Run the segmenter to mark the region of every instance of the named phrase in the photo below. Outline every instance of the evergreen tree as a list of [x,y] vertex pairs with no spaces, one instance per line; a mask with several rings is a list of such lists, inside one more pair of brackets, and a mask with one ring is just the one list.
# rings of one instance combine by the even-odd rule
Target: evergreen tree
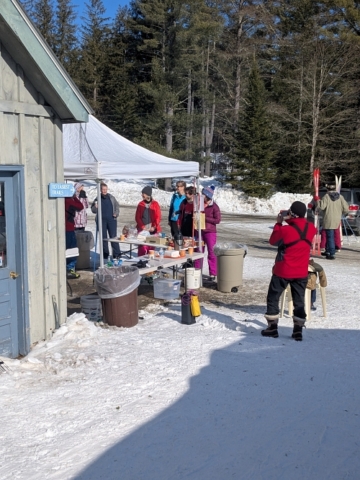
[[266,107],[266,90],[257,64],[254,60],[250,73],[249,78],[248,90],[246,98],[246,105],[243,118],[240,122],[239,128],[236,137],[237,142],[234,146],[234,169],[231,176],[233,184],[240,187],[247,195],[263,198],[267,197],[272,193],[275,186],[276,170],[273,165],[273,161],[275,153],[274,150],[269,118]]
[[104,72],[107,61],[107,41],[109,33],[108,22],[109,18],[105,17],[105,9],[102,0],[90,0],[86,5],[85,17],[82,17],[83,22],[81,30],[82,35],[78,77],[78,82],[82,92],[85,96],[94,110],[96,115],[101,115],[104,100],[103,96],[104,76]]
[[102,117],[105,123],[111,128],[121,135],[128,139],[133,140],[141,134],[141,120],[138,115],[138,101],[139,97],[138,92],[138,87],[133,70],[133,57],[131,56],[132,42],[132,38],[127,29],[128,8],[119,8],[109,38],[108,47],[108,61],[104,73],[104,90],[105,102]]
[[55,43],[55,52],[59,60],[66,68],[71,76],[75,71],[74,65],[75,61],[76,49],[77,44],[76,31],[77,28],[75,22],[76,18],[76,14],[71,0],[57,0],[55,34],[54,33]]
[[52,49],[55,50],[55,38],[54,36],[55,30],[54,11],[53,0],[35,0],[33,6],[33,19],[35,24],[44,38]]

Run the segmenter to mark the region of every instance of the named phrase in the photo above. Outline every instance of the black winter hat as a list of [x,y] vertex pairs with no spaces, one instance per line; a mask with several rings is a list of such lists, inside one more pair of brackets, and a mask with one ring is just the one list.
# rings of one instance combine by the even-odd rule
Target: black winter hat
[[152,187],[148,186],[145,186],[142,190],[142,194],[144,194],[150,197],[152,196]]
[[303,218],[305,217],[306,213],[306,205],[302,202],[298,201],[294,201],[296,202],[293,202],[290,208],[292,214],[293,214],[298,217]]

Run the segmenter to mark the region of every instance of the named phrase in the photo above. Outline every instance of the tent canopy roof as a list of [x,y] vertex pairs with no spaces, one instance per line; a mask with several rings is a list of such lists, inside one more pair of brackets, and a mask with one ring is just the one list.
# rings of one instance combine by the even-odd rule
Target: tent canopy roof
[[64,162],[64,175],[66,179],[80,180],[91,179],[118,179],[168,178],[177,177],[199,176],[199,164],[195,162],[175,160],[148,150],[122,137],[90,115],[89,123],[73,124],[67,124],[63,126]]

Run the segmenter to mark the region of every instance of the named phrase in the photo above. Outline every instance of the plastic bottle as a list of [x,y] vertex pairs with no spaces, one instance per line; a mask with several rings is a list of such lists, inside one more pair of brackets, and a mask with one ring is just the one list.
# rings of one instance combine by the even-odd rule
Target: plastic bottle
[[162,247],[159,251],[159,260],[162,261],[164,260],[164,250]]

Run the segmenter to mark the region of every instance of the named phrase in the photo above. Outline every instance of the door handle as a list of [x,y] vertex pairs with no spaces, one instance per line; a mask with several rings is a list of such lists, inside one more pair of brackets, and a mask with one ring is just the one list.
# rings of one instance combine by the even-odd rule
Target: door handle
[[9,275],[11,279],[16,279],[20,274],[17,273],[13,271],[11,271]]

